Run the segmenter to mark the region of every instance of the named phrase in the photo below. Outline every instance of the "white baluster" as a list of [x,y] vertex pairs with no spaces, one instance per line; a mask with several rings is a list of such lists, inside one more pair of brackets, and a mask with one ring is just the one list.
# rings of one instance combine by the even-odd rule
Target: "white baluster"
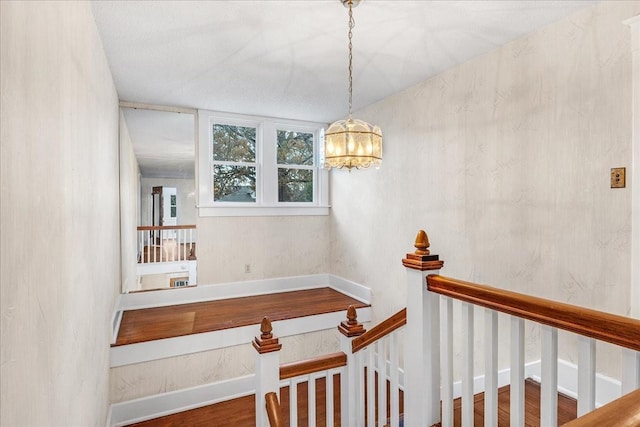
[[334,384],[333,380],[334,376],[334,372],[328,370],[326,373],[325,385],[326,383],[326,397],[325,401],[326,409],[326,423],[327,427],[333,427],[334,423]]
[[365,363],[366,349],[365,349],[358,352],[356,357],[357,363],[356,362],[357,372],[357,383],[356,404],[356,425],[364,425],[365,413]]
[[308,427],[315,427],[316,423],[316,383],[314,375],[312,374],[307,376],[308,386]]
[[378,406],[377,410],[378,416],[378,426],[382,427],[386,424],[387,416],[387,392],[386,355],[386,351],[385,346],[387,339],[385,336],[376,343],[378,359],[377,357],[378,375]]
[[290,416],[290,427],[297,427],[298,423],[297,406],[298,405],[297,400],[297,387],[298,383],[295,381],[291,381],[289,387],[289,394]]
[[541,325],[542,338],[541,395],[541,409],[540,420],[541,426],[548,427],[557,426],[557,389],[558,343],[557,339],[558,335],[557,329],[546,325]]
[[511,358],[510,381],[510,427],[523,427],[525,420],[524,409],[524,319],[513,316],[511,318]]
[[399,363],[398,340],[398,332],[396,331],[390,335],[390,344],[389,348],[390,358],[390,409],[391,427],[399,427]]
[[190,256],[193,250],[193,243],[194,245],[193,236],[193,229],[190,229],[189,232],[189,243],[190,241],[189,248],[189,256]]
[[441,373],[442,377],[442,427],[452,427],[453,425],[453,366],[453,300],[448,297],[440,297],[444,304],[444,311],[441,317],[441,331],[440,335],[441,341],[441,363],[442,369]]
[[594,339],[582,336],[578,336],[578,348],[579,352],[578,357],[578,393],[577,414],[578,418],[595,409],[595,374],[596,342]]
[[485,309],[485,388],[484,401],[485,407],[484,414],[485,426],[490,426],[497,427],[498,423],[498,382],[497,366],[498,354],[498,312],[489,309]]
[[462,306],[463,349],[463,366],[462,389],[462,427],[474,427],[474,399],[473,368],[474,334],[474,306],[463,301]]
[[375,392],[375,361],[374,346],[372,345],[365,350],[368,356],[367,361],[367,425],[370,427],[375,427],[375,411],[376,407]]
[[627,394],[636,389],[640,388],[640,352],[624,348],[623,351],[623,366],[622,395]]

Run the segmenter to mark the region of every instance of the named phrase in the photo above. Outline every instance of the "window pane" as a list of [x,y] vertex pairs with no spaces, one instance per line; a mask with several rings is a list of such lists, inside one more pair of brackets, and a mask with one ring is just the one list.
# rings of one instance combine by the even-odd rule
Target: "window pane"
[[300,132],[277,130],[277,154],[278,164],[313,165],[313,133],[304,133]]
[[214,165],[214,201],[233,202],[256,202],[256,167],[236,166]]
[[308,169],[300,169],[278,168],[278,202],[313,202],[313,171]]
[[217,161],[248,162],[255,162],[256,156],[256,128],[230,125],[213,124],[213,159]]

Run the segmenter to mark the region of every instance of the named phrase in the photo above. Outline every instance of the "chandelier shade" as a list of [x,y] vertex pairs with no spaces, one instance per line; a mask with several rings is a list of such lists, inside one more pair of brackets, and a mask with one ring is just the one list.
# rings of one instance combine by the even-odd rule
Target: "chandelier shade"
[[348,71],[348,118],[332,123],[324,133],[324,167],[328,169],[334,168],[351,170],[353,168],[359,169],[373,166],[377,168],[382,164],[382,131],[378,126],[372,125],[364,121],[352,118],[352,104],[353,82],[352,74],[353,68],[352,64],[353,58],[352,37],[355,24],[353,17],[353,8],[359,4],[361,0],[341,0],[344,6],[349,8],[349,15],[348,50],[349,54]]
[[335,122],[329,126],[325,133],[325,167],[355,169],[366,168],[371,166],[379,167],[382,161],[382,133],[379,127],[358,119],[349,118],[345,120],[340,120]]

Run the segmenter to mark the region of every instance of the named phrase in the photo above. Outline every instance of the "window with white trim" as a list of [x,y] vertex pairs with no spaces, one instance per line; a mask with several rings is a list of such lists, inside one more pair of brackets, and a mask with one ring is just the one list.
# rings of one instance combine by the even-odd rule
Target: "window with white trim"
[[328,171],[321,168],[319,141],[322,127],[326,124],[204,111],[199,111],[199,151],[198,155],[199,207],[200,216],[251,216],[274,215],[328,215]]
[[256,202],[256,186],[257,170],[256,142],[257,128],[253,126],[246,126],[218,123],[212,123],[211,137],[213,170],[213,202],[252,203]]

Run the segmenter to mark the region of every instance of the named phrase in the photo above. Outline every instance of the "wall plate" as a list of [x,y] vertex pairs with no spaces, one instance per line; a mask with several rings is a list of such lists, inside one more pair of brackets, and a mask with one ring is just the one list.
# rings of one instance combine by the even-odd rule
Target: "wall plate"
[[625,178],[626,172],[626,168],[622,167],[618,168],[611,168],[611,188],[625,188],[626,184]]

